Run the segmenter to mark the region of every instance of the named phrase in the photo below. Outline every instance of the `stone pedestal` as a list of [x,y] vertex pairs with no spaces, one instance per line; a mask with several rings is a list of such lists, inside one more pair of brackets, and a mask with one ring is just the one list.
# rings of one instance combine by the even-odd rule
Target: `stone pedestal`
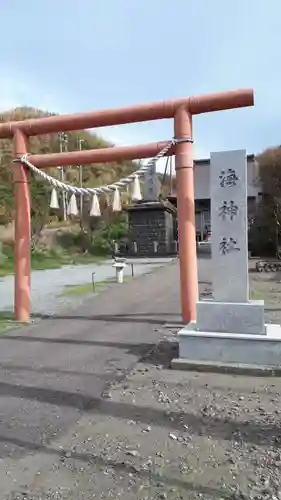
[[205,363],[239,365],[260,365],[268,367],[281,367],[281,327],[277,325],[266,325],[264,318],[264,300],[249,301],[248,261],[247,173],[246,150],[224,152],[211,154],[211,213],[212,233],[211,237],[212,255],[212,268],[213,300],[206,300],[197,302],[197,322],[193,321],[178,332],[180,360],[175,361],[174,366],[180,362],[182,366],[186,359],[186,365]]
[[258,300],[238,303],[218,302],[210,300],[206,300],[197,302],[197,326],[199,331],[238,333],[245,334],[265,334],[264,304],[264,300]]
[[199,331],[196,322],[191,322],[178,333],[179,349],[179,359],[174,361],[173,365],[176,369],[177,364],[180,363],[189,367],[193,365],[198,367],[203,366],[207,363],[211,366],[235,367],[240,366],[243,370],[243,365],[248,366],[257,366],[281,369],[281,330],[280,325],[271,324],[265,326],[265,334],[246,334]]
[[130,253],[140,257],[163,256],[175,254],[174,235],[174,223],[175,209],[171,204],[157,201],[143,201],[127,209],[129,222],[129,245]]

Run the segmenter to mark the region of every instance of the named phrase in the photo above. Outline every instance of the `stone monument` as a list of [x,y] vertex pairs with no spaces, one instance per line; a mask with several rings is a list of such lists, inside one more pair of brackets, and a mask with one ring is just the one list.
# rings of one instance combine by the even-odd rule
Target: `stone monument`
[[180,362],[190,364],[191,359],[194,363],[231,364],[245,364],[281,367],[281,326],[272,324],[264,324],[264,300],[249,300],[248,257],[247,181],[247,161],[245,149],[235,151],[211,153],[211,183],[210,187],[211,197],[211,215],[212,233],[211,237],[212,257],[212,269],[213,299],[198,301],[197,306],[197,321],[192,321],[178,333],[179,345],[179,360],[174,360],[174,367]]
[[144,177],[143,194],[143,198],[146,202],[150,201],[154,202],[158,200],[161,189],[160,183],[157,175],[156,168],[156,164],[153,164],[145,173]]
[[160,183],[156,171],[156,166],[154,165],[145,172],[143,190],[143,200],[135,205],[128,208],[129,230],[129,245],[130,253],[140,257],[171,255],[176,252],[174,242],[174,218],[176,215],[176,209],[171,203],[159,201],[159,196],[161,189]]

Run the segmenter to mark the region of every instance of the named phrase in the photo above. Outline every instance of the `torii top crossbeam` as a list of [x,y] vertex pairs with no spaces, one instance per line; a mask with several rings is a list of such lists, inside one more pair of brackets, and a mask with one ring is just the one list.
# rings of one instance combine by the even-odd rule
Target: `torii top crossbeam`
[[[254,94],[252,89],[241,89],[231,91],[176,99],[130,107],[97,111],[79,114],[44,117],[0,124],[0,139],[13,137],[15,158],[19,158],[28,153],[28,137],[41,134],[60,132],[170,118],[174,118],[174,137],[179,140],[168,154],[175,154],[178,205],[178,223],[182,318],[187,322],[196,318],[196,304],[198,297],[196,244],[195,235],[194,186],[192,147],[192,115],[216,111],[252,106],[254,102]],[[28,172],[22,163],[13,164],[15,188],[15,202],[16,206],[14,262],[15,270],[15,318],[21,321],[29,321],[30,315],[30,198]],[[123,148],[109,148],[110,150],[69,152],[69,153],[33,156],[34,163],[40,168],[71,163],[84,164],[99,161],[120,160],[122,155],[127,158],[140,158],[158,153],[161,148],[161,143]]]
[[117,125],[161,119],[168,119],[174,117],[176,110],[180,107],[185,107],[192,115],[210,112],[243,107],[252,106],[254,102],[253,93],[253,89],[241,89],[218,93],[169,100],[135,106],[66,115],[52,116],[4,123],[0,124],[0,138],[4,138],[13,137],[15,130],[21,130],[27,136],[32,136],[41,134],[58,132]]

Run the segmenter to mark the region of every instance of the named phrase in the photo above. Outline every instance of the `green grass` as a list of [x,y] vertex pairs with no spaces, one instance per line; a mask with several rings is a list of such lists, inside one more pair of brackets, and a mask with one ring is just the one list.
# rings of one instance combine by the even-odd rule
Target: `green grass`
[[250,300],[265,300],[265,296],[264,295],[260,293],[255,290],[250,290],[249,297],[250,295]]
[[63,290],[59,295],[62,296],[78,296],[97,292],[99,290],[107,285],[111,284],[115,281],[111,280],[112,281],[108,280],[109,281],[103,281],[95,283],[95,289],[94,291],[93,282],[80,285],[66,285]]
[[[115,279],[113,278],[114,279],[97,282],[95,284],[95,290],[92,282],[80,285],[66,285],[63,289],[63,291],[58,295],[61,296],[80,296],[101,291],[101,289],[102,289],[107,286],[115,283]],[[126,281],[130,279],[132,277],[128,276],[124,276],[124,281]]]
[[7,330],[12,328],[16,328],[22,325],[23,325],[23,323],[17,322],[14,319],[14,313],[11,311],[0,311],[0,333],[2,333]]

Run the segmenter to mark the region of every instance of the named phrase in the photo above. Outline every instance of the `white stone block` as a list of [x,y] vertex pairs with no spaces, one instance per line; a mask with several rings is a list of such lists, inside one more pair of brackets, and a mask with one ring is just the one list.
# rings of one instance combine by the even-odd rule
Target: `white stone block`
[[192,322],[178,332],[179,348],[179,358],[202,362],[206,361],[216,363],[225,363],[246,364],[281,367],[281,329],[280,325],[266,325],[266,335],[256,335],[250,334],[246,335],[235,333],[224,334],[219,332],[198,332],[196,323]]
[[252,334],[265,334],[264,300],[258,300],[240,303],[219,302],[207,300],[197,302],[197,327],[199,331],[239,333]]
[[212,245],[213,291],[214,300],[222,302],[247,302],[249,297],[248,272],[248,231],[247,208],[247,159],[245,150],[211,153],[210,177],[211,205]]

